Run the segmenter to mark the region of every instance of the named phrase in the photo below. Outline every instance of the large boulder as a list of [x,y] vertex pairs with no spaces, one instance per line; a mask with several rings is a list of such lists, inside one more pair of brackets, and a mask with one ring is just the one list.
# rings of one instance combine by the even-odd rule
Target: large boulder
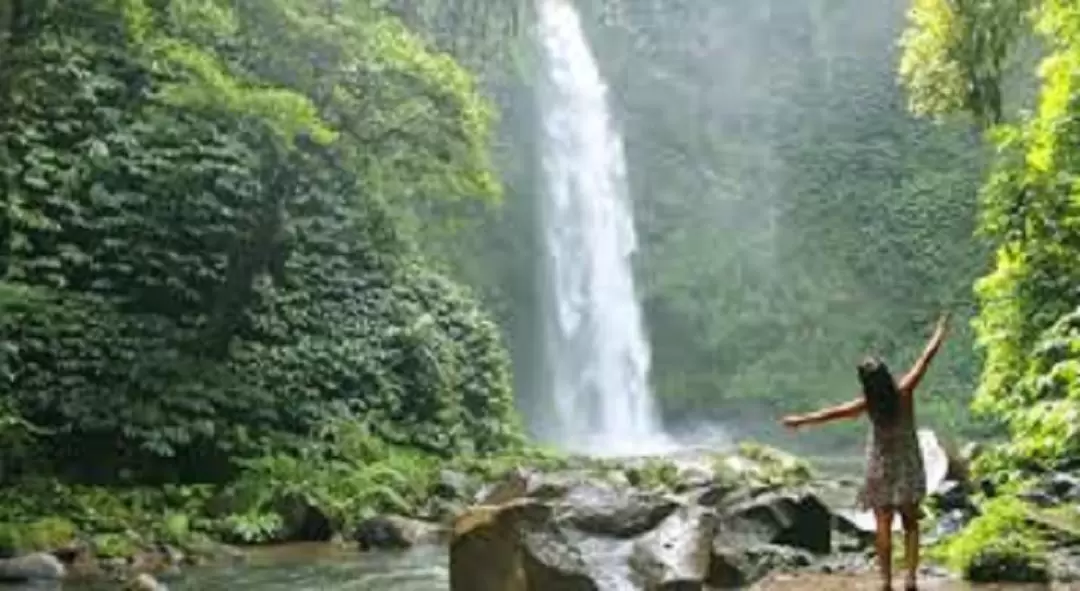
[[712,511],[700,506],[684,506],[677,509],[655,528],[635,542],[631,562],[632,567],[644,583],[644,588],[654,591],[689,591],[702,589],[709,572],[711,547],[716,528],[716,516]]
[[282,500],[277,504],[276,511],[283,518],[282,536],[284,541],[307,542],[323,542],[331,540],[337,528],[325,511],[311,503],[300,495],[293,495]]
[[636,537],[653,529],[679,507],[678,501],[658,494],[622,490],[611,486],[586,485],[573,488],[561,501],[560,522],[588,534],[620,538]]
[[588,567],[579,550],[555,524],[555,511],[549,503],[535,499],[519,498],[497,506],[475,506],[455,519],[450,546],[450,591],[546,591],[556,589],[568,591],[599,591],[600,587],[590,575]]

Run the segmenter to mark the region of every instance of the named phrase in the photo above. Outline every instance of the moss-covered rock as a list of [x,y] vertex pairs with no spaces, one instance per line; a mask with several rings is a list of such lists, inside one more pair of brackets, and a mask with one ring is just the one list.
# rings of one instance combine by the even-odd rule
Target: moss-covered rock
[[975,550],[964,567],[963,574],[964,578],[973,582],[1047,582],[1050,578],[1048,555],[1044,551],[1032,545],[1030,540],[1011,535],[996,539]]
[[1031,509],[1024,502],[1014,497],[998,497],[983,505],[981,514],[969,523],[963,530],[932,549],[931,555],[941,560],[951,569],[974,582],[1036,582],[1050,580],[1047,544],[1030,522]]

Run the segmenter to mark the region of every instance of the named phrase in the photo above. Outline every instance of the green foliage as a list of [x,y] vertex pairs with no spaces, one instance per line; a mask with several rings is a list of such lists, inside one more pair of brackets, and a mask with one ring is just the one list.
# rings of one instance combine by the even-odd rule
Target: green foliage
[[[277,455],[240,461],[244,471],[227,493],[244,512],[227,520],[226,526],[250,525],[252,516],[266,516],[293,502],[316,508],[331,520],[339,530],[349,531],[359,520],[384,513],[415,515],[432,485],[435,458],[409,449],[389,446],[358,423],[334,423],[323,434],[323,439],[304,442],[295,455]],[[280,535],[282,523],[269,520],[260,528],[249,528],[235,532],[248,541],[266,541],[255,537]],[[275,524],[280,529],[264,531]]]
[[247,87],[230,76],[226,66],[206,52],[183,42],[167,39],[151,50],[172,66],[185,72],[187,81],[162,85],[159,98],[166,104],[195,110],[224,112],[232,115],[249,116],[267,120],[286,142],[302,134],[308,134],[316,143],[327,144],[337,139],[337,133],[321,121],[316,107],[307,97],[288,90]]
[[1024,31],[1022,19],[1034,3],[1029,0],[913,0],[909,15],[909,26],[901,37],[900,44],[904,51],[899,66],[900,79],[909,92],[909,106],[915,114],[941,116],[966,112],[972,114],[983,128],[1002,123],[1004,117],[1003,86],[1009,59]]
[[499,75],[509,62],[517,45],[511,42],[524,39],[531,19],[530,4],[523,0],[382,0],[376,4],[383,4],[409,24],[428,35],[436,45],[448,51],[472,68],[490,75]]
[[648,458],[642,464],[627,471],[627,477],[634,486],[649,490],[672,490],[678,482],[679,471],[677,465],[670,460],[661,458]]
[[0,550],[11,549],[20,551],[51,550],[63,547],[76,540],[90,538],[96,552],[111,556],[130,557],[136,550],[158,543],[167,543],[183,548],[196,548],[201,531],[212,531],[215,517],[210,509],[215,493],[212,487],[167,485],[161,488],[109,488],[69,485],[50,479],[23,479],[18,485],[0,489]]
[[107,533],[94,536],[91,540],[91,545],[95,555],[101,558],[120,558],[127,559],[133,557],[138,551],[137,541],[130,535],[126,533]]
[[470,293],[423,261],[406,230],[410,209],[437,200],[492,202],[500,194],[488,153],[492,112],[466,69],[437,51],[376,3],[354,2],[329,12],[305,2],[78,0],[36,5],[6,58],[0,162],[6,202],[0,246],[1,437],[32,433],[34,449],[3,446],[4,470],[38,453],[36,472],[47,466],[65,478],[94,482],[224,481],[236,473],[235,458],[273,458],[259,469],[275,475],[289,470],[286,460],[329,418],[353,417],[386,441],[442,455],[491,452],[520,442],[512,401],[509,362],[497,329]]
[[[1080,67],[1080,43],[1077,34],[1080,12],[1074,3],[1053,1],[1034,3],[1028,13],[1020,15],[1021,4],[1006,3],[963,3],[965,7],[988,11],[991,4],[1005,11],[991,16],[962,15],[973,34],[947,33],[983,42],[963,49],[968,69],[972,63],[997,62],[1017,37],[1038,35],[1042,43],[1037,110],[1022,114],[1016,124],[999,126],[989,136],[999,149],[991,175],[983,190],[980,229],[996,248],[994,269],[975,285],[981,309],[975,325],[979,345],[986,354],[974,409],[1009,423],[1012,441],[988,460],[1025,467],[1047,466],[1076,452],[1076,310],[1080,300],[1080,268],[1076,254],[1080,249],[1080,214],[1076,178],[1080,168],[1075,155],[1080,147]],[[918,75],[933,76],[938,66],[913,59],[909,66]],[[929,31],[947,31],[949,25],[941,15],[925,21]],[[979,70],[992,78],[1000,76],[993,66]],[[982,116],[981,108],[965,102],[962,106]],[[934,59],[961,59],[954,55],[938,55]]]
[[1014,497],[1000,496],[986,503],[982,508],[982,514],[975,518],[959,533],[933,548],[931,554],[967,579],[976,582],[999,582],[1003,581],[1044,582],[1048,579],[1048,567],[1045,544],[1028,521],[1029,508]]
[[568,456],[550,449],[530,446],[512,448],[496,455],[467,455],[457,456],[452,459],[451,468],[462,472],[482,481],[492,481],[517,468],[526,468],[542,472],[555,471],[583,467],[595,467],[605,463],[594,458]]
[[582,462],[592,466],[592,460],[575,460],[562,455],[536,448],[521,447],[496,455],[466,454],[447,460],[411,447],[389,444],[375,433],[376,429],[357,422],[334,420],[321,429],[319,438],[300,443],[295,452],[241,460],[242,475],[223,492],[226,504],[234,509],[214,521],[215,531],[226,538],[251,543],[279,540],[288,535],[285,514],[290,506],[312,507],[328,519],[336,531],[349,532],[361,520],[383,514],[423,517],[430,511],[429,500],[443,469],[458,472],[471,482],[490,482],[514,468],[524,467],[539,471],[567,468]]
[[991,397],[987,395],[978,401],[983,411],[999,413],[1007,419],[1009,430],[1017,436],[995,450],[994,460],[999,468],[1010,464],[1033,468],[1053,468],[1058,462],[1076,457],[1080,448],[1080,373],[1080,308],[1062,317],[1040,337],[1024,362],[1024,375],[1004,397]]
[[789,484],[805,482],[809,481],[812,476],[812,469],[806,461],[773,448],[755,443],[746,442],[739,445],[739,454],[753,463],[753,468],[748,472],[748,476],[753,480],[769,484]]
[[77,532],[75,525],[66,519],[59,517],[44,517],[25,524],[21,524],[8,522],[0,523],[0,553],[19,554],[38,551],[45,551],[63,547],[75,541]]

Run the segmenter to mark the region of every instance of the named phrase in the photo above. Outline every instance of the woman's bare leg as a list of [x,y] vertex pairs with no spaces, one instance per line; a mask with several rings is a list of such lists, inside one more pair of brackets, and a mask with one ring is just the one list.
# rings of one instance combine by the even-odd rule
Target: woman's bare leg
[[879,569],[883,583],[882,590],[891,590],[892,568],[892,526],[894,515],[893,507],[880,507],[874,509],[876,524],[875,546]]
[[917,505],[910,504],[899,507],[904,531],[905,545],[905,562],[907,573],[904,590],[909,591],[916,589],[917,577],[919,562],[919,509]]

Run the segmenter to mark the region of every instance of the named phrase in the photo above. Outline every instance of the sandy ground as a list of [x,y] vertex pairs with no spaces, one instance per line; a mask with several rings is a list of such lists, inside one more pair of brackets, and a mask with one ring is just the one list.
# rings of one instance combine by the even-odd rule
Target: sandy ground
[[[880,591],[880,583],[874,574],[776,574],[756,584],[751,591]],[[1080,590],[1080,583],[1046,585],[1018,585],[1014,584],[974,585],[955,580],[938,578],[921,578],[919,582],[919,591],[1011,591]],[[893,590],[903,591],[903,580],[898,576],[894,581]]]

